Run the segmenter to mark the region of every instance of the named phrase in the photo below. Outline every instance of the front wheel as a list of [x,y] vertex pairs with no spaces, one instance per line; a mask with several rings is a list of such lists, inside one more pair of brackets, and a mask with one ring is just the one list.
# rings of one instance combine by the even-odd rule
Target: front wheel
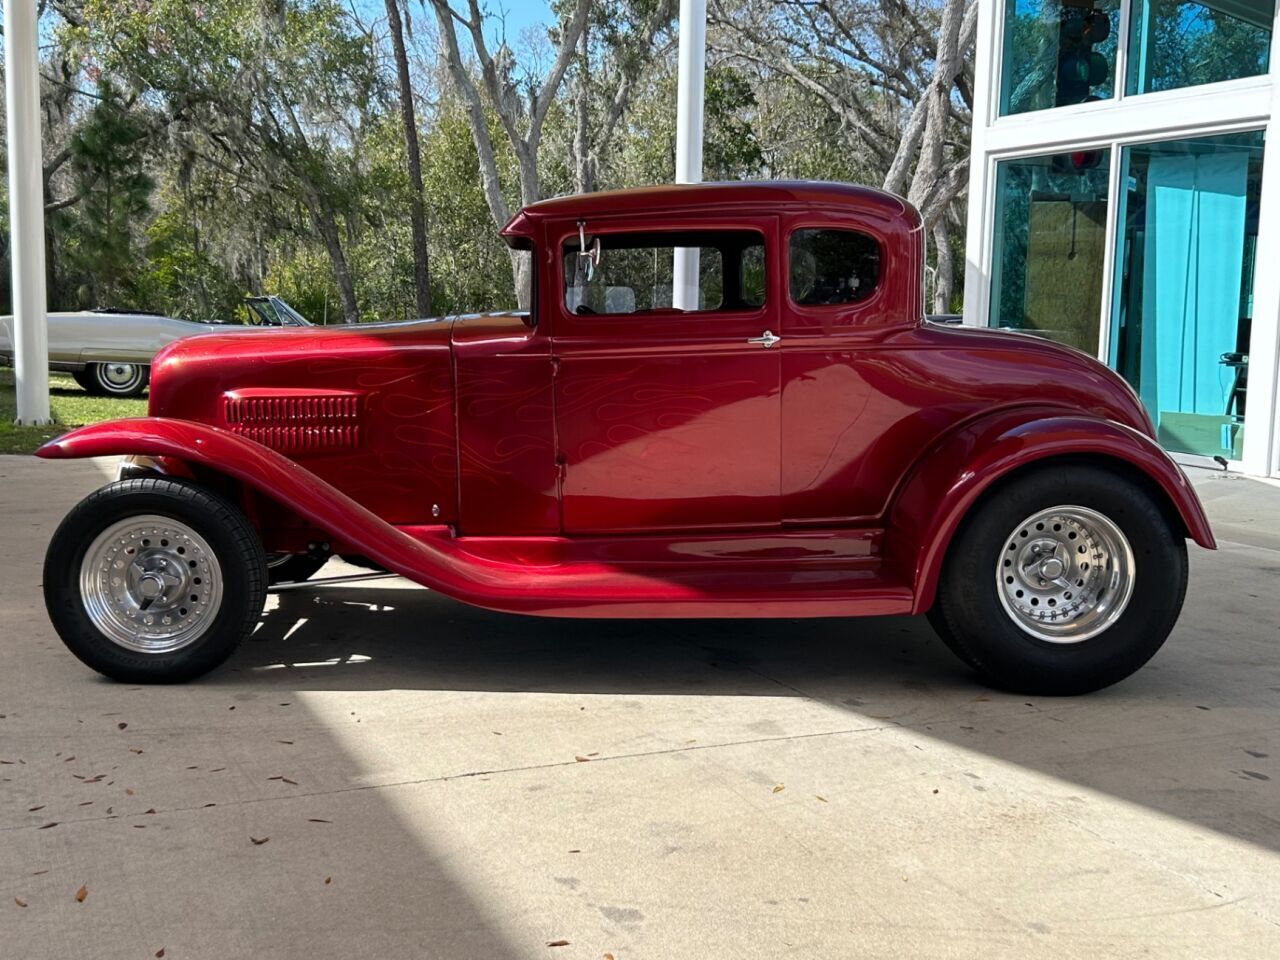
[[87,497],[70,512],[52,537],[44,565],[44,596],[51,621],[67,647],[85,664],[110,678],[131,683],[180,682],[198,677],[225,661],[254,627],[264,606],[267,578],[266,563],[259,538],[242,513],[228,501],[193,484],[168,478],[142,478],[115,482]]
[[1094,466],[1067,465],[1044,468],[1015,479],[980,501],[958,529],[947,554],[931,619],[946,643],[985,678],[1000,687],[1032,694],[1067,695],[1089,692],[1123,680],[1147,662],[1161,646],[1178,618],[1187,585],[1186,543],[1148,493],[1126,477]]
[[121,397],[133,397],[141,395],[145,390],[149,381],[149,368],[146,364],[109,362],[89,364],[84,373],[84,379],[76,377],[77,382],[90,392],[101,395]]

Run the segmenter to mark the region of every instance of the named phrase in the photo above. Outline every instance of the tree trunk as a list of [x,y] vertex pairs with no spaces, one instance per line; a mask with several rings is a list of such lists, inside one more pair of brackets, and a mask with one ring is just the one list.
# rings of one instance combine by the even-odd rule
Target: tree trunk
[[954,285],[954,257],[950,242],[950,225],[945,212],[935,223],[932,232],[935,249],[936,266],[933,301],[931,312],[937,314],[948,313]]
[[430,285],[426,218],[419,143],[416,125],[416,116],[398,0],[385,0],[387,14],[396,64],[410,187],[410,212],[414,265],[415,307],[418,315],[423,317],[431,315]]
[[514,286],[517,297],[517,309],[524,311],[533,310],[531,295],[532,283],[532,257],[529,251],[515,250],[509,250],[510,255]]
[[356,324],[359,320],[359,311],[355,295],[353,283],[343,249],[337,223],[331,211],[324,209],[317,199],[308,197],[309,212],[315,228],[322,238],[333,268],[341,302],[344,322]]

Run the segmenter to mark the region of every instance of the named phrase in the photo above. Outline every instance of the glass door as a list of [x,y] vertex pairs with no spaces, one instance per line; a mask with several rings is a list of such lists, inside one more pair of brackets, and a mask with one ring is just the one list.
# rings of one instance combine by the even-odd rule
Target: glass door
[[1134,386],[1156,424],[1160,442],[1169,450],[1231,460],[1241,460],[1248,380],[1248,361],[1263,146],[1262,131],[1133,145],[1121,150],[1116,271],[1111,310],[1110,364]]

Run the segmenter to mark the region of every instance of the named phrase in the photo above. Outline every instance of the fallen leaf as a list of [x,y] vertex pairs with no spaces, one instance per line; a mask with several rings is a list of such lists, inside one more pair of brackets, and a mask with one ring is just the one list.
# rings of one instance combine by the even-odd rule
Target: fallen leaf
[[828,803],[827,799],[824,797],[820,795],[815,795],[816,799],[824,803]]
[[50,871],[47,869],[41,869],[43,870],[34,871],[31,876],[37,876],[48,873]]
[[547,944],[548,947],[558,947],[570,945],[570,941],[563,939],[551,941],[550,940]]
[[150,808],[143,812],[147,815],[151,815],[156,814],[156,808]]
[[589,762],[589,758],[585,756],[575,755],[575,761],[580,762]]
[[19,897],[15,897],[14,901],[17,906],[21,908],[25,908],[28,906],[28,902],[24,899]]
[[937,794],[939,793],[939,789],[935,788],[932,791],[933,794]]
[[208,808],[216,806],[216,802],[211,802],[204,804],[204,808]]
[[250,836],[251,842],[255,845],[262,845],[268,842],[270,838],[268,837],[258,838]]
[[70,762],[75,760],[77,758],[73,755],[66,758],[65,758],[64,762]]
[[287,777],[280,777],[281,781],[287,784],[294,785],[298,785],[296,781],[291,779]]
[[493,734],[499,736],[503,735],[502,732],[498,731],[492,731]]
[[34,812],[42,809],[47,805],[41,804],[28,808],[28,812]]
[[581,849],[572,849],[567,852],[573,854],[581,853]]
[[140,829],[144,829],[147,827],[143,824],[132,824],[133,828]]
[[294,740],[277,740],[276,742],[281,744],[288,745],[294,745]]
[[87,885],[82,885],[76,892],[74,895],[76,902],[84,902],[87,896]]
[[125,788],[125,792],[127,796],[132,796],[134,795],[134,791],[130,788]]
[[154,955],[155,958],[163,958],[165,955],[165,948],[161,947]]
[[228,707],[228,710],[234,711],[236,708],[235,704]]
[[332,822],[332,821],[326,819],[318,818],[309,818],[308,822],[328,824]]
[[332,877],[330,876],[326,876],[324,880],[324,884],[327,885],[331,884]]
[[773,788],[772,792],[775,794],[783,791],[786,787],[782,784],[778,784]]
[[137,754],[141,754],[145,751],[141,748],[132,747],[134,748],[129,748],[131,753]]
[[54,827],[58,825],[58,821],[52,821],[45,824],[38,828],[42,830],[47,829]]
[[128,723],[122,721],[117,724],[117,728],[120,730],[124,730],[128,727]]
[[603,956],[603,960],[614,960],[614,955],[610,953],[605,953]]
[[110,807],[106,808],[106,813],[109,815],[113,813],[113,807],[109,806]]
[[220,767],[218,768],[214,768],[209,771],[210,772],[220,772],[224,771],[227,767]]
[[90,800],[86,801],[84,801],[79,803],[78,805],[81,806],[92,805],[94,801]]
[[185,768],[188,770],[195,770],[199,769],[198,765],[192,765]]
[[277,776],[273,776],[266,778],[270,781],[280,780],[284,778],[278,774]]

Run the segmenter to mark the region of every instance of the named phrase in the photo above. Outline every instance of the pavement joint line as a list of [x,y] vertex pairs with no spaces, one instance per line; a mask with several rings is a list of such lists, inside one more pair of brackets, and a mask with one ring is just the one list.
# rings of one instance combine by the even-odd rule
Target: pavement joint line
[[[253,804],[331,796],[367,791],[445,782],[487,776],[580,766],[584,763],[576,760],[570,760],[450,774],[382,783],[357,785],[325,790],[292,793],[269,797],[257,797],[218,803],[216,807],[229,808]],[[822,738],[862,733],[872,733],[901,728],[896,722],[863,727],[707,744],[691,745],[593,758],[586,763],[597,764],[619,760],[642,759],[695,751]],[[144,816],[139,814],[116,814],[57,821],[59,826],[102,822]],[[161,814],[194,812],[210,808],[202,804],[198,806],[172,807],[157,812]],[[29,829],[41,829],[30,824],[14,824],[0,827],[0,834]]]

